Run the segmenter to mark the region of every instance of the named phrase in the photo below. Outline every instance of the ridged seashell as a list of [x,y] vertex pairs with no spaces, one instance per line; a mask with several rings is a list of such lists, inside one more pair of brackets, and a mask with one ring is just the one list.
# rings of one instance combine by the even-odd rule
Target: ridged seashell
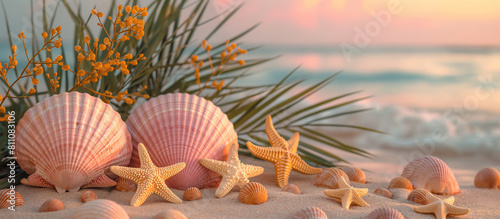
[[345,172],[348,176],[350,181],[355,182],[362,183],[366,183],[366,178],[365,174],[360,168],[354,167],[342,167],[338,168]]
[[45,99],[28,110],[20,121],[16,131],[17,146],[15,151],[20,167],[31,176],[20,181],[28,185],[56,188],[57,192],[76,191],[80,188],[113,186],[117,183],[107,177],[111,165],[125,165],[129,163],[132,152],[132,146],[127,128],[120,115],[109,105],[97,98],[84,93],[72,92],[52,96]]
[[449,167],[440,159],[436,157],[432,156],[426,156],[412,161],[405,167],[401,176],[405,177],[410,180],[414,188],[424,188],[430,191],[430,192],[438,194],[451,195],[458,193],[460,193],[460,188],[456,179],[453,173]]
[[429,203],[429,202],[426,197],[426,195],[430,192],[427,190],[422,188],[418,188],[410,192],[410,193],[407,198],[410,201],[421,204],[425,205]]
[[91,201],[84,204],[78,208],[73,216],[73,219],[93,219],[97,218],[102,219],[127,219],[130,217],[127,213],[120,205],[115,202],[109,200],[101,199]]
[[474,182],[475,187],[482,188],[487,188],[500,189],[500,172],[497,170],[493,168],[484,168],[477,173],[475,177]]
[[267,201],[268,197],[266,188],[261,184],[259,183],[253,182],[249,182],[251,183],[248,183],[243,187],[239,193],[238,198],[239,201],[246,204],[261,204]]
[[85,203],[91,201],[95,200],[97,199],[97,195],[92,191],[88,190],[89,191],[86,191],[82,193],[80,198],[81,202]]
[[337,168],[328,168],[326,169],[325,169],[321,172],[317,174],[313,182],[315,186],[322,187],[326,187],[331,189],[335,189],[339,188],[338,183],[338,177],[341,176],[345,179],[347,183],[351,183],[350,182],[348,175],[343,171]]
[[39,209],[40,212],[48,212],[64,210],[64,205],[60,200],[56,199],[52,199],[44,202]]
[[296,212],[292,217],[292,219],[328,219],[328,218],[325,212],[320,209],[316,207],[306,207]]
[[385,197],[391,199],[392,199],[392,193],[388,190],[384,188],[376,188],[378,189],[374,190],[374,193]]
[[[4,189],[0,190],[0,209],[3,208],[7,208],[14,205],[15,206],[21,206],[25,204],[24,200],[19,192],[9,189]],[[11,202],[12,200],[12,204]]]
[[186,190],[185,191],[183,195],[183,199],[187,201],[197,200],[202,198],[202,194],[200,190],[199,189],[195,187],[191,187]]
[[115,188],[116,190],[125,192],[134,191],[137,189],[137,184],[134,182],[124,178],[120,177],[118,177],[117,182],[117,184]]
[[292,184],[288,184],[282,188],[282,191],[285,191],[290,192],[296,194],[300,194],[300,190],[296,185]]
[[387,207],[380,207],[370,212],[366,217],[368,219],[405,219],[404,217],[400,212],[393,208]]
[[137,143],[143,143],[150,154],[152,161],[159,167],[166,166],[185,161],[186,165],[183,171],[165,181],[170,188],[184,190],[190,187],[204,188],[209,187],[216,187],[222,179],[220,175],[202,166],[199,162],[199,158],[205,158],[219,160],[227,160],[229,146],[238,139],[232,123],[223,112],[211,102],[198,96],[180,93],[172,93],[153,98],[143,104],[130,115],[127,121],[127,125],[132,138],[134,148],[130,166],[136,167],[140,165],[137,148]]
[[395,188],[401,188],[411,190],[413,189],[412,183],[407,178],[403,177],[399,176],[401,177],[396,177],[393,179],[391,181],[388,188],[390,189]]
[[157,214],[152,218],[154,219],[187,219],[187,217],[182,213],[178,211],[173,209],[169,209],[169,210],[164,211]]

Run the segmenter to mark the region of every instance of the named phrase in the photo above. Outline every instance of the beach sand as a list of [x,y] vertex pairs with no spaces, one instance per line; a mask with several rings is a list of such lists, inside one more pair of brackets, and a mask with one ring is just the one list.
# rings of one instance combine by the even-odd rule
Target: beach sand
[[[315,187],[313,183],[314,175],[303,175],[292,171],[290,176],[289,183],[297,185],[301,191],[300,195],[284,192],[276,185],[273,165],[269,162],[247,157],[240,157],[243,163],[262,166],[266,169],[263,174],[249,180],[261,183],[267,188],[269,200],[261,205],[248,205],[238,202],[238,188],[234,188],[229,194],[222,198],[215,198],[215,189],[202,189],[203,199],[192,201],[185,201],[181,204],[173,204],[167,202],[157,195],[151,195],[141,207],[132,207],[128,205],[135,192],[121,192],[111,188],[99,189],[90,189],[97,194],[98,198],[112,200],[118,203],[127,211],[131,218],[151,218],[158,213],[170,209],[174,209],[183,213],[189,218],[289,218],[297,211],[305,207],[314,206],[320,208],[331,218],[363,218],[374,209],[384,206],[395,208],[407,218],[436,218],[431,214],[420,214],[413,211],[413,206],[419,205],[406,200],[409,191],[402,189],[392,189],[393,199],[389,199],[372,193],[376,188],[387,188],[390,180],[399,174],[412,156],[412,152],[396,151],[370,151],[378,156],[374,159],[367,159],[350,155],[344,155],[352,164],[365,170],[368,183],[364,184],[352,182],[353,187],[369,188],[369,193],[362,198],[372,206],[370,207],[351,206],[350,210],[343,209],[339,204],[323,194],[325,188]],[[500,165],[498,161],[485,159],[481,157],[445,157],[440,157],[448,164],[455,174],[461,188],[461,193],[455,195],[455,206],[470,208],[470,213],[456,218],[500,218],[500,190],[484,189],[475,188],[473,184],[475,173],[485,167],[493,167],[498,169]],[[71,218],[77,208],[83,204],[79,201],[81,193],[87,189],[72,193],[57,193],[54,189],[40,188],[20,185],[15,188],[24,198],[26,204],[16,208],[15,212],[5,209],[0,209],[0,218]],[[37,211],[45,200],[56,198],[62,201],[66,207],[63,211],[43,213]],[[182,198],[183,191],[172,189],[175,194]]]

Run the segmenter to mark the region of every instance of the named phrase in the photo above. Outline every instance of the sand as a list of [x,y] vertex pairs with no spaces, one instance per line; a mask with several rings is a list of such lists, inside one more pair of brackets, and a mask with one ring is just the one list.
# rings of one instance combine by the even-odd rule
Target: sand
[[[155,214],[168,209],[174,209],[183,213],[189,218],[290,218],[297,210],[311,206],[315,206],[321,209],[331,218],[363,218],[370,212],[376,208],[386,206],[397,209],[407,218],[436,218],[430,214],[419,214],[414,212],[412,206],[419,205],[405,199],[409,192],[403,189],[391,189],[394,197],[390,199],[374,194],[373,191],[378,188],[386,188],[393,177],[399,175],[411,156],[411,152],[395,151],[370,151],[380,156],[375,159],[371,160],[349,155],[345,155],[352,164],[366,170],[368,183],[364,184],[352,182],[352,186],[369,189],[369,193],[363,197],[372,207],[351,206],[350,210],[342,209],[340,205],[323,194],[323,188],[313,186],[314,175],[303,175],[295,172],[291,173],[289,182],[298,186],[301,191],[300,195],[284,192],[275,184],[274,168],[272,164],[261,160],[245,157],[241,158],[242,162],[261,166],[265,168],[265,173],[250,180],[264,185],[268,192],[269,200],[261,205],[248,205],[238,202],[238,189],[236,188],[223,198],[215,198],[215,189],[202,189],[203,199],[194,201],[185,201],[181,204],[168,203],[155,195],[150,196],[141,207],[129,207],[129,202],[135,192],[120,192],[110,188],[102,189],[91,189],[100,198],[112,200],[123,206],[131,218],[152,218]],[[500,168],[499,162],[478,157],[445,157],[441,157],[454,172],[461,187],[461,193],[455,195],[455,206],[470,208],[470,214],[456,218],[500,218],[500,190],[474,188],[473,183],[474,175],[479,170],[485,167]],[[38,188],[20,185],[16,189],[24,198],[26,205],[17,207],[15,212],[5,209],[0,209],[0,218],[70,218],[78,207],[82,205],[79,198],[83,190],[73,193],[57,193],[54,189]],[[65,210],[57,212],[39,213],[38,209],[44,201],[53,198],[57,198],[65,204]],[[183,191],[172,189],[175,194],[182,198]]]

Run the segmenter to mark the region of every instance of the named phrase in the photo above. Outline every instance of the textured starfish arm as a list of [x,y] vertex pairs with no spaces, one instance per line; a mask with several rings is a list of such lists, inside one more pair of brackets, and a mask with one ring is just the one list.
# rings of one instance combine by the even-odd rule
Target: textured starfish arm
[[290,150],[292,153],[296,153],[298,148],[299,142],[299,138],[300,134],[297,132],[296,131],[290,140],[289,138],[288,144],[290,148]]
[[279,162],[275,164],[275,169],[277,184],[280,188],[282,188],[288,184],[289,175],[293,165],[291,160],[290,153],[286,153]]
[[165,167],[158,168],[159,173],[164,179],[165,180],[173,176],[178,173],[184,169],[186,165],[184,162],[179,162],[181,163],[178,163]]
[[138,149],[139,157],[141,165],[141,168],[151,168],[155,167],[154,164],[151,159],[145,147],[142,143],[139,143],[138,145]]
[[211,159],[207,159],[203,158],[199,160],[200,164],[209,169],[221,175],[224,175],[229,173],[228,169],[229,165],[225,162]]
[[136,207],[142,205],[149,196],[153,193],[153,188],[152,190],[151,185],[142,184],[138,184],[138,187],[136,192],[130,202],[130,205],[134,207]]
[[420,206],[414,206],[414,211],[420,213],[434,213],[435,209],[439,208],[438,207],[438,204],[441,204],[437,202],[426,205]]
[[353,196],[353,202],[357,205],[364,207],[368,207],[371,205],[369,204],[364,200],[359,196],[361,195],[355,194]]
[[336,189],[330,190],[328,189],[323,191],[324,194],[330,197],[337,198],[341,199],[340,198],[350,189],[344,188],[346,189]]
[[264,172],[264,168],[263,168],[259,166],[249,165],[245,165],[244,163],[243,168],[243,170],[247,178],[249,178],[260,175],[261,174]]
[[143,171],[139,168],[135,168],[119,166],[111,166],[110,168],[111,172],[119,176],[133,181],[137,183],[137,181],[146,177],[147,173],[144,173],[143,175]]
[[302,160],[298,154],[295,153],[291,155],[291,156],[293,164],[293,169],[298,172],[301,173],[310,175],[312,174],[316,174],[322,171],[322,169],[320,168],[313,167],[309,165],[304,161]]
[[246,143],[247,147],[252,154],[262,159],[269,161],[273,163],[277,163],[286,152],[286,151],[279,148],[267,147],[263,147],[257,146],[251,143],[252,142],[248,142]]
[[[217,198],[221,198],[225,196],[228,192],[229,193],[236,183],[237,178],[236,180],[235,178],[230,176],[226,176],[225,178],[224,176],[220,184],[215,193],[215,195]],[[247,180],[248,182],[248,179]]]
[[157,184],[158,187],[154,193],[155,193],[162,197],[166,200],[172,203],[178,204],[182,203],[182,200],[173,193],[165,184],[166,183],[161,183]]
[[288,150],[288,142],[278,134],[274,127],[273,122],[272,124],[272,119],[270,115],[269,114],[266,118],[266,126],[265,131],[267,135],[271,145],[274,147],[280,148],[286,150]]
[[447,209],[447,213],[450,215],[455,215],[455,216],[468,214],[471,211],[467,208],[457,207],[449,204],[445,204]]
[[342,203],[341,204],[343,208],[348,209],[349,209],[351,204],[352,204],[353,200],[353,192],[351,191],[349,191],[345,193],[341,200],[342,200]]
[[366,188],[356,188],[354,189],[359,196],[363,196],[367,194],[368,193],[368,189]]
[[442,200],[442,201],[451,205],[453,205],[455,200],[455,198],[456,197],[453,196],[449,197],[445,199]]

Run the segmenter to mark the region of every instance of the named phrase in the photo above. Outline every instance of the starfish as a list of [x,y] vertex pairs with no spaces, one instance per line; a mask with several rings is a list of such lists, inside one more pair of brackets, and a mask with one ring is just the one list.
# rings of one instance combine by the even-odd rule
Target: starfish
[[153,193],[158,194],[166,200],[175,203],[182,203],[182,200],[177,197],[168,187],[165,183],[165,180],[176,174],[185,168],[185,163],[183,162],[165,167],[156,167],[152,161],[145,147],[142,143],[139,143],[138,150],[141,164],[140,168],[135,168],[119,166],[111,166],[110,170],[118,176],[131,180],[137,183],[137,191],[131,200],[130,205],[136,207],[142,205],[147,198]]
[[287,185],[290,172],[292,169],[300,173],[307,174],[316,174],[322,171],[322,169],[310,166],[297,154],[297,150],[299,141],[299,133],[297,132],[287,141],[278,134],[273,125],[271,116],[269,114],[266,119],[266,126],[265,130],[271,145],[271,147],[262,147],[254,145],[250,142],[247,142],[247,147],[252,154],[262,159],[272,162],[275,167],[277,185],[281,188]]
[[363,207],[369,207],[370,205],[364,201],[361,197],[367,194],[369,189],[365,188],[355,188],[349,185],[344,178],[345,177],[340,176],[340,180],[338,180],[339,189],[328,190],[324,190],[324,194],[330,197],[340,199],[343,208],[348,209],[352,203]]
[[230,148],[227,162],[218,160],[208,159],[200,159],[199,161],[202,165],[211,170],[223,176],[222,182],[220,184],[215,193],[216,197],[219,198],[223,197],[236,185],[241,189],[245,184],[249,183],[248,177],[249,178],[262,174],[264,170],[262,167],[251,165],[242,164],[238,157],[238,150],[239,146],[237,143],[233,143]]
[[455,200],[454,196],[444,199],[440,199],[429,192],[426,196],[426,198],[429,202],[429,204],[421,206],[414,206],[414,211],[420,213],[433,213],[437,219],[445,219],[447,215],[457,216],[458,215],[464,215],[469,213],[469,209],[454,206],[453,204]]

